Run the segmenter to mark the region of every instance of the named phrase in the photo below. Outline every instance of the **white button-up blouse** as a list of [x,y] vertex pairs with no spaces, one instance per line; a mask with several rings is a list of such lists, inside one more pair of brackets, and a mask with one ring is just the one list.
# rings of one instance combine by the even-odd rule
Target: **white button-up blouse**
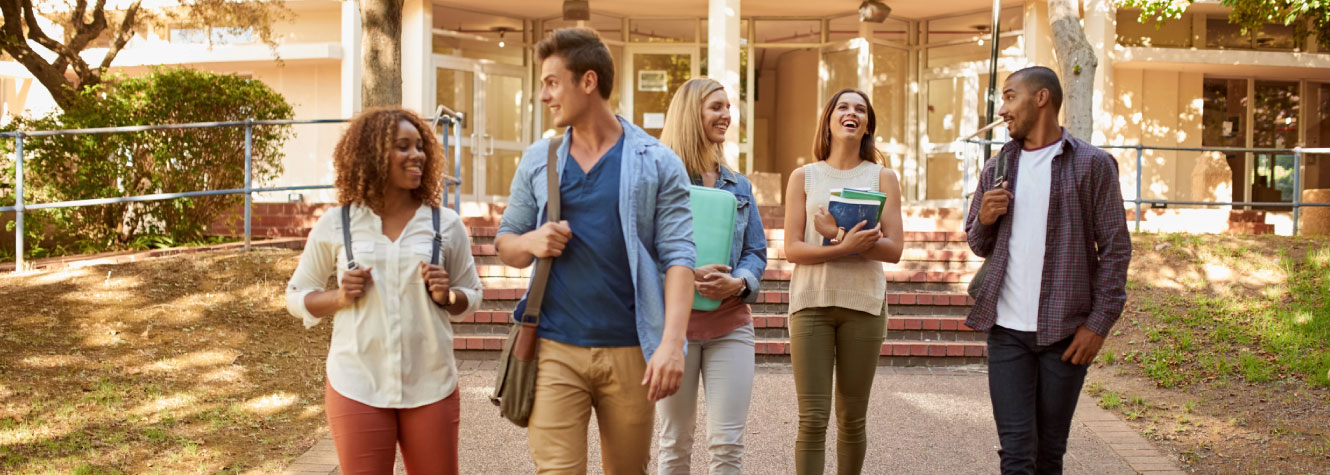
[[[440,233],[442,237],[440,252],[441,266],[450,274],[451,288],[464,293],[469,305],[461,314],[451,314],[430,299],[419,270],[419,262],[430,262],[433,232],[430,206],[420,206],[395,243],[382,233],[382,219],[368,208],[353,204],[350,215],[353,255],[358,268],[371,268],[372,283],[354,305],[338,311],[334,316],[333,331],[326,367],[330,385],[341,395],[371,406],[385,408],[414,408],[442,400],[456,389],[457,371],[453,353],[453,332],[451,324],[477,311],[482,299],[481,282],[476,271],[467,233],[458,214],[449,208],[441,208]],[[310,233],[298,265],[286,291],[287,310],[303,319],[307,329],[321,322],[305,308],[305,296],[312,292],[324,290],[331,275],[339,282],[347,269],[340,208],[331,208],[317,222]]]

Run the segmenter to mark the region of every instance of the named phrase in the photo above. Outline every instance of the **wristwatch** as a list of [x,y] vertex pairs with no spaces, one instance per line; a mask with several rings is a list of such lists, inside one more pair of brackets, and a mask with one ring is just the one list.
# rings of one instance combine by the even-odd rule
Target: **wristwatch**
[[740,278],[742,284],[739,290],[732,296],[742,296],[748,292],[749,288],[746,279]]
[[455,305],[456,301],[456,297],[455,290],[451,289],[448,291],[447,306],[451,306]]
[[846,234],[846,229],[843,227],[838,227],[836,238],[832,239],[833,243],[837,243],[842,242]]

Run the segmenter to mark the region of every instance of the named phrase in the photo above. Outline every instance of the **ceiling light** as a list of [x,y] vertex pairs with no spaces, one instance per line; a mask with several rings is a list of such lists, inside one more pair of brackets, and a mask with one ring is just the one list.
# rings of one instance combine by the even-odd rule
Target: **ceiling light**
[[590,15],[589,0],[564,0],[563,5],[563,19],[566,21],[583,21],[590,20]]
[[880,0],[864,0],[859,7],[860,22],[881,23],[885,21],[890,13],[891,8],[885,4]]

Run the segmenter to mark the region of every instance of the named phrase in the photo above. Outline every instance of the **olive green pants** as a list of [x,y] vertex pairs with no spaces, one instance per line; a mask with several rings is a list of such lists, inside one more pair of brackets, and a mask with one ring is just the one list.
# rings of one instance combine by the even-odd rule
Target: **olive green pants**
[[824,472],[826,431],[833,400],[833,374],[834,378],[834,398],[837,422],[837,474],[860,474],[867,448],[866,415],[884,333],[885,317],[839,307],[820,307],[800,310],[790,318],[791,356],[799,410],[799,429],[795,447],[796,472],[800,475],[820,475]]

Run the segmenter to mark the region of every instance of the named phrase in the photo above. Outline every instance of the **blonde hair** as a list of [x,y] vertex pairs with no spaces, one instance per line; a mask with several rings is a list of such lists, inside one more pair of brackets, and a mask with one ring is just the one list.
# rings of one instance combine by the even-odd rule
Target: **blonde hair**
[[683,162],[691,179],[696,180],[707,172],[715,170],[720,162],[718,158],[722,152],[722,144],[710,143],[702,122],[703,101],[711,94],[724,88],[720,82],[707,78],[694,78],[685,82],[675,94],[669,106],[664,127],[661,134],[660,141],[675,152]]

